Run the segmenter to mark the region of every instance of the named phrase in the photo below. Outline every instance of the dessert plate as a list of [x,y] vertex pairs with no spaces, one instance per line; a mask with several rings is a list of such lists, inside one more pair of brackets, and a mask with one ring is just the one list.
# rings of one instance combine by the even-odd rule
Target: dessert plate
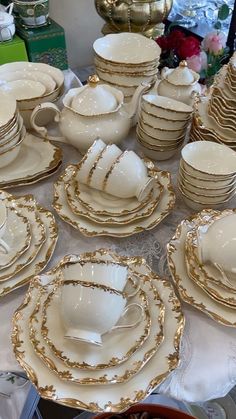
[[[34,198],[30,195],[27,196],[19,197],[11,196],[5,199],[10,205],[14,205],[17,211],[28,220],[29,224],[30,224],[31,240],[29,248],[18,258],[14,264],[0,271],[0,283],[7,280],[11,278],[18,273],[34,260],[41,247],[46,239],[45,228],[39,217],[37,213],[37,207]],[[1,198],[4,194],[4,192],[1,192]]]
[[[169,281],[163,280],[154,274],[143,259],[138,257],[128,258],[118,256],[101,249],[101,250],[94,252],[94,257],[99,257],[110,260],[119,260],[133,268],[137,274],[141,274],[143,282],[147,287],[148,299],[150,290],[157,290],[166,308],[164,323],[164,339],[158,350],[144,366],[140,372],[124,383],[117,385],[106,385],[105,390],[102,385],[84,386],[62,380],[51,370],[46,366],[36,354],[30,342],[28,322],[43,285],[47,287],[49,293],[52,289],[58,277],[57,273],[53,270],[34,279],[31,283],[23,303],[14,314],[12,340],[14,353],[18,361],[42,397],[67,406],[94,412],[121,412],[126,410],[132,405],[144,399],[167,377],[170,372],[178,366],[180,342],[183,330],[184,320],[179,302]],[[154,305],[160,303],[156,300]],[[86,258],[86,254],[80,256]]]
[[31,235],[30,226],[28,222],[27,218],[18,213],[15,208],[14,203],[12,205],[8,203],[7,207],[8,207],[7,215],[6,230],[2,238],[9,247],[9,253],[0,252],[0,281],[1,279],[1,270],[11,265],[29,248],[31,240]]
[[[205,313],[218,322],[227,326],[232,326],[236,327],[235,309],[221,304],[208,295],[206,292],[189,277],[185,261],[185,242],[187,233],[195,227],[194,216],[183,221],[178,226],[175,234],[167,246],[168,261],[170,272],[182,299],[187,303]],[[204,210],[198,214],[198,217],[206,217],[206,221],[207,219],[218,212],[211,210]]]
[[36,275],[40,273],[46,266],[50,260],[55,248],[57,242],[58,234],[58,230],[56,222],[54,217],[52,213],[41,207],[38,204],[36,207],[38,217],[39,217],[46,231],[46,239],[40,247],[33,260],[33,262],[27,265],[18,273],[9,279],[3,282],[0,282],[0,297],[5,295],[12,291],[25,285]]
[[139,233],[143,231],[151,229],[155,227],[167,216],[174,206],[175,202],[175,194],[171,182],[169,173],[155,169],[150,170],[150,175],[155,177],[159,181],[163,188],[163,192],[159,204],[150,216],[125,225],[103,225],[95,222],[87,218],[74,214],[69,206],[65,189],[65,184],[70,177],[70,174],[64,173],[60,176],[58,180],[54,185],[54,199],[53,204],[54,208],[62,219],[77,229],[86,236],[104,236],[102,235],[117,237],[124,237]]
[[9,184],[14,187],[19,186],[24,182],[30,183],[36,179],[39,180],[47,175],[51,175],[52,171],[57,168],[61,164],[62,156],[62,150],[48,141],[35,136],[35,135],[27,133],[18,156],[11,164],[1,169],[0,170],[0,188],[9,187]]
[[[149,200],[143,207],[135,212],[130,214],[117,216],[97,215],[92,212],[85,207],[81,204],[82,200],[79,201],[76,195],[75,188],[75,183],[73,180],[73,174],[77,166],[69,165],[66,170],[66,177],[72,175],[69,179],[64,182],[68,201],[69,205],[74,213],[88,218],[93,221],[102,224],[119,224],[121,225],[130,223],[144,217],[150,216],[158,204],[161,198],[161,194],[163,190],[163,186],[157,181],[156,182]],[[114,196],[98,191],[83,184],[78,184],[80,192],[80,196],[85,195],[90,199],[91,205],[94,209],[94,204],[96,205],[96,201],[94,203],[93,198],[94,194],[96,196],[100,195],[100,202],[103,202],[102,207],[104,208],[108,208],[111,201],[119,202],[119,204],[121,207],[121,213],[124,209],[124,206],[122,204],[123,199],[118,198]],[[138,200],[134,198],[135,202]]]
[[[57,336],[52,329],[52,323],[55,323],[55,312],[58,317],[60,299],[57,294],[53,302],[51,299],[51,306],[47,312],[47,320],[44,325],[44,310],[43,305],[48,302],[48,292],[44,292],[44,294],[41,298],[41,309],[36,308],[30,319],[30,334],[31,342],[36,352],[53,371],[62,379],[85,385],[109,384],[122,383],[126,381],[139,371],[158,349],[163,339],[164,306],[160,300],[157,291],[150,303],[154,306],[149,309],[154,313],[149,313],[147,295],[142,289],[137,296],[132,299],[132,302],[138,302],[142,304],[149,317],[145,319],[145,327],[135,328],[125,332],[104,335],[103,340],[103,345],[99,351],[89,345],[77,344],[67,345],[66,339],[63,339],[63,328],[59,324]],[[144,342],[150,333],[151,320],[151,316],[155,321],[147,346]],[[87,361],[94,364],[94,371],[86,370]],[[61,344],[61,350],[57,350],[53,343]],[[154,303],[154,297],[160,303],[158,307]],[[95,364],[104,358],[105,364]],[[65,359],[70,365],[70,367],[65,365]],[[72,359],[80,360],[80,364]],[[144,330],[144,340],[141,331]],[[37,319],[43,320],[37,323]],[[116,345],[112,347],[112,343]],[[145,346],[142,350],[142,345]]]

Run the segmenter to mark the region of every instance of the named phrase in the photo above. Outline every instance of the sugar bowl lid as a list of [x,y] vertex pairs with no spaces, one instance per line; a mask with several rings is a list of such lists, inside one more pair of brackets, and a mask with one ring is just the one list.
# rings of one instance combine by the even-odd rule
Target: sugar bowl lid
[[119,104],[116,96],[113,92],[110,86],[103,84],[99,84],[99,79],[97,75],[89,76],[88,83],[82,91],[73,98],[71,105],[73,109],[77,112],[82,115],[88,116],[104,114],[109,113],[116,110]]
[[13,23],[14,19],[13,16],[6,12],[0,10],[0,27],[4,27],[9,25]]
[[184,86],[190,85],[195,82],[199,80],[199,75],[193,71],[188,68],[187,63],[186,61],[181,61],[178,67],[174,69],[167,73],[166,80],[175,85],[186,85]]

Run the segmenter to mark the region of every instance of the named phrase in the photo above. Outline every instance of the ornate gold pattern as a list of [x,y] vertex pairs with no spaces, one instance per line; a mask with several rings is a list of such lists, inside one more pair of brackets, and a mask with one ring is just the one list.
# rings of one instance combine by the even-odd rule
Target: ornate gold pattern
[[115,159],[115,160],[112,164],[110,168],[106,174],[104,178],[102,186],[102,190],[105,191],[106,189],[107,184],[108,180],[108,179],[116,165],[119,164],[120,160],[127,154],[127,151],[126,151],[122,153]]
[[88,186],[90,186],[91,180],[94,172],[100,159],[104,156],[103,155],[107,150],[110,146],[109,144],[108,146],[107,146],[102,150],[101,151],[98,155],[91,168],[88,175],[87,182]]

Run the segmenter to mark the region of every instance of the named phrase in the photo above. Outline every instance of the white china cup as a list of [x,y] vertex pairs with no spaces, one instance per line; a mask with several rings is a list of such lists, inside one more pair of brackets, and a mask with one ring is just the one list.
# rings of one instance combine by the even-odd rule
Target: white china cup
[[11,164],[17,157],[20,151],[21,146],[23,141],[25,137],[26,131],[24,125],[21,132],[20,138],[17,143],[13,145],[8,149],[7,150],[2,152],[0,150],[0,168],[3,168]]
[[82,183],[87,184],[90,171],[96,159],[103,149],[105,149],[106,145],[101,139],[97,139],[93,143],[77,166],[78,169],[77,174],[77,180]]
[[[105,285],[114,289],[121,292],[125,291],[127,298],[130,298],[137,294],[140,288],[140,280],[137,278],[133,283],[131,288],[131,292],[128,291],[129,285],[128,286],[129,273],[128,266],[113,261],[109,261],[101,260],[97,258],[92,258],[88,261],[84,260],[83,259],[69,262],[62,267],[61,270],[62,276],[64,280],[76,280],[95,283]],[[131,276],[136,278],[136,277],[132,272]]]
[[[62,318],[65,328],[65,333],[64,337],[70,339],[89,343],[102,346],[102,335],[108,332],[123,329],[128,329],[137,326],[143,318],[144,312],[143,307],[136,303],[132,303],[126,306],[127,300],[125,294],[105,285],[82,281],[62,281],[59,285],[61,292],[61,312]],[[139,312],[138,319],[132,324],[127,324],[117,325],[118,321],[126,315],[128,311],[137,308]]]
[[236,213],[226,215],[221,218],[214,220],[212,224],[198,227],[197,231],[198,237],[198,241],[199,259],[201,263],[211,263],[218,269],[222,276],[234,274],[236,279],[236,257],[235,259],[236,251]]
[[7,220],[7,208],[3,200],[0,200],[0,252],[4,251],[4,253],[8,253],[10,249],[9,247],[2,238],[6,230]]

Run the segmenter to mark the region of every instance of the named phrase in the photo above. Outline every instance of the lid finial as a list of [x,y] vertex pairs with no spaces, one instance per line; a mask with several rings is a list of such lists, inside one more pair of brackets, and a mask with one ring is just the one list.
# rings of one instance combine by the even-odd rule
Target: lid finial
[[98,76],[95,74],[96,75],[89,76],[88,80],[87,81],[89,86],[93,88],[97,86],[100,80]]
[[181,67],[187,67],[188,65],[187,66],[187,61],[186,60],[182,60],[179,65]]

